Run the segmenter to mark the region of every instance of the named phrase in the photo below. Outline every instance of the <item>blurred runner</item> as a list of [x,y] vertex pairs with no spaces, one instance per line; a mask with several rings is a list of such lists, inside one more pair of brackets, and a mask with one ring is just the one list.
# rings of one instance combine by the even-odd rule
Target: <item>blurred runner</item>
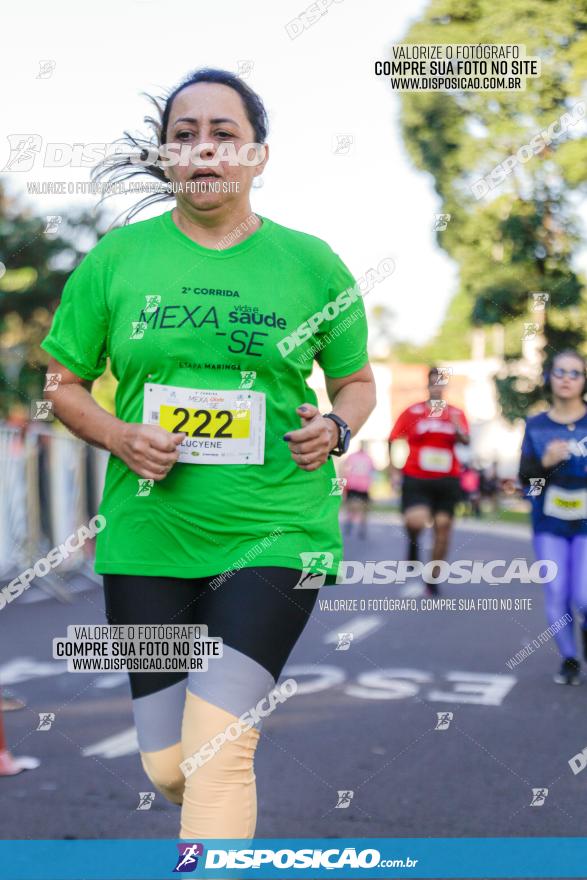
[[479,518],[481,514],[480,503],[480,472],[478,468],[470,466],[466,466],[463,470],[460,477],[460,485],[462,492],[463,499],[467,509],[466,513],[470,513]]
[[486,507],[492,515],[496,515],[498,511],[498,507],[500,484],[497,461],[488,467],[482,470],[480,486],[481,504],[486,503]]
[[[398,482],[398,470],[392,465],[391,450],[393,442],[403,437],[409,445],[409,453],[403,469],[401,484],[401,507],[408,539],[407,559],[413,561],[420,560],[419,539],[421,531],[432,521],[434,536],[432,560],[443,561],[447,555],[455,506],[461,497],[459,481],[461,467],[454,450],[455,444],[469,444],[469,428],[464,412],[442,400],[447,380],[445,372],[433,366],[428,373],[428,399],[409,407],[401,413],[392,429],[389,439],[390,467],[393,481]],[[427,582],[427,591],[432,594],[438,594],[438,585]],[[434,566],[432,577],[438,577],[438,567]]]
[[583,654],[587,661],[587,409],[583,398],[586,376],[586,362],[577,352],[569,350],[560,353],[554,358],[550,371],[545,372],[545,382],[552,392],[552,404],[549,410],[528,419],[522,449],[519,477],[532,504],[532,523],[536,559],[553,560],[557,566],[557,574],[551,582],[545,583],[546,615],[551,626],[558,621],[565,625],[554,636],[562,658],[562,665],[554,680],[559,684],[576,685],[580,684],[580,663],[577,659],[573,619],[573,605],[581,612]]
[[368,512],[370,504],[369,490],[374,476],[375,468],[373,461],[367,451],[368,445],[363,440],[359,450],[347,456],[342,462],[342,473],[345,480],[345,510],[346,516],[344,528],[346,533],[350,534],[354,523],[358,526],[358,536],[363,540],[366,536],[366,531]]

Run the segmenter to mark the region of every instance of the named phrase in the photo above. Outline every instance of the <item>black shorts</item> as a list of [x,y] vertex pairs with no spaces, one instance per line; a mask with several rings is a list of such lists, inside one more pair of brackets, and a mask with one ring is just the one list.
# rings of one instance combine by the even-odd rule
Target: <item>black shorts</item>
[[[171,624],[208,626],[208,637],[222,638],[222,656],[210,659],[207,670],[183,671],[131,671],[129,675],[134,717],[140,752],[159,751],[181,741],[183,717],[187,691],[238,718],[265,697],[275,685],[312,612],[318,593],[318,588],[294,590],[302,575],[300,570],[278,567],[246,567],[227,574],[226,579],[209,577],[189,578],[104,574],[106,617],[110,625]],[[327,575],[324,583],[333,584],[336,575]]]
[[[151,624],[178,624],[207,625],[209,637],[222,637],[225,646],[231,647],[234,656],[253,663],[277,680],[314,607],[319,589],[294,590],[302,571],[280,567],[245,567],[233,572],[215,589],[215,577],[184,578],[156,576],[105,574],[103,578],[107,622],[112,625]],[[132,698],[142,697],[187,677],[187,672],[129,672]],[[329,585],[335,583],[336,575],[326,575],[324,582]]]
[[349,489],[346,493],[347,500],[357,499],[362,501],[366,503],[369,502],[369,493],[367,492],[353,489]]
[[428,507],[432,513],[443,512],[453,515],[455,506],[462,498],[459,477],[420,478],[404,475],[402,484],[401,509],[403,513],[409,508],[422,505]]

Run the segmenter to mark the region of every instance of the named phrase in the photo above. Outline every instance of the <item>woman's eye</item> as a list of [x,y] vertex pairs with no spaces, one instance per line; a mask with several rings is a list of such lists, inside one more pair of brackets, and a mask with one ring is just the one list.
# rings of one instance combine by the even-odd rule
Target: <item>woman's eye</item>
[[175,137],[179,140],[187,140],[188,138],[194,136],[192,132],[185,130],[187,131],[180,131],[176,133]]
[[231,138],[236,136],[231,133],[226,131],[221,130],[223,131],[217,131],[216,134],[218,137],[227,138]]

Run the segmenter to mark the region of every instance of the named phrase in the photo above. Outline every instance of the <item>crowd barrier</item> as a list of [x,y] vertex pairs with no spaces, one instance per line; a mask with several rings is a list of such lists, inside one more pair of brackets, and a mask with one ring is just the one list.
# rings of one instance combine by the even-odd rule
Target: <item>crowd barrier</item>
[[[97,513],[104,482],[108,453],[83,443],[62,430],[37,422],[31,422],[24,428],[0,425],[0,575],[3,580],[27,568],[88,521]],[[85,568],[93,551],[90,541],[60,564],[59,573]]]

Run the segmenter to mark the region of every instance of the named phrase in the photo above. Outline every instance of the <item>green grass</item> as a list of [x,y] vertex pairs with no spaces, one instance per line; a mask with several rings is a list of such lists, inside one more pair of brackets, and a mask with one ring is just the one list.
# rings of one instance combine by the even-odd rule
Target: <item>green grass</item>
[[500,510],[496,518],[496,522],[508,522],[525,524],[529,523],[529,513],[521,511]]

